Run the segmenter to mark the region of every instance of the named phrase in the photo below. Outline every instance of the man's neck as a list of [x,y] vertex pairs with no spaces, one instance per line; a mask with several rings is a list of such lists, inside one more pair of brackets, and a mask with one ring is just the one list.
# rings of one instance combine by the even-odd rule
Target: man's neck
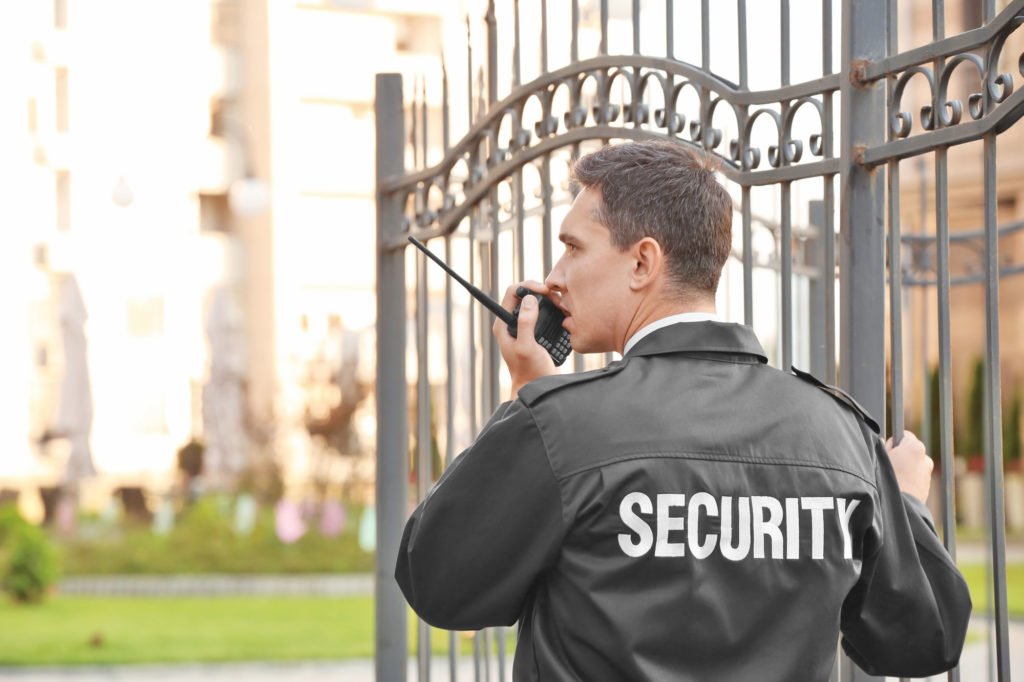
[[670,301],[663,300],[651,301],[644,300],[640,305],[627,326],[625,333],[621,338],[616,349],[621,355],[627,342],[631,338],[640,330],[652,323],[670,316],[685,313],[705,313],[716,314],[716,308],[713,300],[702,300],[690,302]]

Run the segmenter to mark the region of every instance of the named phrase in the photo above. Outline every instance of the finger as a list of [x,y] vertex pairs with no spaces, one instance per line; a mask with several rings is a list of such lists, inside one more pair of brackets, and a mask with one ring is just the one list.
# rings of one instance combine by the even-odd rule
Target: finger
[[492,327],[492,334],[496,339],[500,345],[507,342],[510,343],[515,341],[515,338],[510,331],[508,324],[502,319],[495,317]]
[[534,331],[538,316],[538,301],[536,297],[527,294],[522,301],[518,318],[517,335],[517,343],[527,342],[532,344],[536,343],[534,336]]
[[[549,291],[547,287],[541,283],[531,280],[526,280],[509,286],[506,290],[501,303],[502,307],[510,312],[514,310],[516,306],[520,304],[521,300],[516,292],[522,287],[544,294]],[[492,334],[501,341],[506,337],[511,338],[505,323],[499,319],[496,319],[492,326]]]
[[557,305],[560,303],[561,295],[560,293],[553,290],[543,283],[532,280],[525,280],[518,285],[528,289],[547,298]]
[[552,292],[547,286],[534,280],[525,280],[507,288],[502,301],[502,306],[511,312],[519,302],[520,298],[516,294],[517,290],[522,287],[539,294],[546,296],[550,296]]
[[516,295],[516,291],[519,285],[513,284],[507,288],[501,302],[502,307],[511,312],[519,302],[519,299]]
[[543,295],[550,293],[550,289],[543,283],[533,280],[525,280],[516,285],[519,286],[524,287],[536,293]]
[[[511,313],[519,303],[519,299],[516,295],[516,291],[519,285],[514,284],[507,287],[501,303],[502,307]],[[499,342],[499,344],[512,339],[512,337],[505,322],[496,316],[492,326],[492,333]]]

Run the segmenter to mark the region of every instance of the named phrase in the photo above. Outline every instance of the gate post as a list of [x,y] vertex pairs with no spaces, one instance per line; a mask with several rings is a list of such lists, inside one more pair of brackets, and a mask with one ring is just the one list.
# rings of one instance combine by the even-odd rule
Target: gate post
[[[877,3],[843,0],[842,28],[840,194],[840,384],[880,422],[884,424],[885,398],[885,310],[881,302],[885,300],[884,166],[866,168],[859,162],[864,148],[885,142],[886,107],[884,79],[865,84],[859,76],[863,63],[882,60],[886,54],[888,12],[881,11]],[[859,682],[872,679],[844,657],[841,679]]]
[[377,74],[375,83],[377,259],[376,264],[377,317],[376,334],[376,412],[377,416],[375,608],[376,622],[375,653],[376,679],[380,682],[402,682],[406,680],[408,651],[405,601],[393,576],[406,512],[408,455],[407,393],[405,356],[406,344],[405,249],[389,247],[388,242],[401,233],[404,215],[401,194],[386,194],[381,187],[383,180],[403,175],[405,134],[401,74]]

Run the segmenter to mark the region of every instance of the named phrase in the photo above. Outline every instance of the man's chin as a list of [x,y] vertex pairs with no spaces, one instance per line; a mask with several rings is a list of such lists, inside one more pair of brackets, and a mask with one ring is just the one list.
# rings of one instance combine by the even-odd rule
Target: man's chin
[[592,341],[582,338],[578,339],[570,335],[570,341],[573,352],[581,354],[601,353],[614,351],[614,348],[607,344],[596,343]]

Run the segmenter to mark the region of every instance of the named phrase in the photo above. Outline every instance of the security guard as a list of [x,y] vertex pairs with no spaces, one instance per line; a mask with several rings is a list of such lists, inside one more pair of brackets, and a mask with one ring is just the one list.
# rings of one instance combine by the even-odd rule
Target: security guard
[[[523,283],[559,304],[576,352],[618,351],[623,357],[598,371],[561,375],[532,337],[538,308],[530,295],[522,301],[517,338],[497,322],[493,328],[512,378],[512,400],[501,405],[470,448],[457,458],[413,514],[403,536],[395,575],[406,597],[423,620],[441,628],[467,630],[519,622],[514,680],[828,680],[841,632],[844,650],[865,670],[878,675],[926,676],[950,669],[959,659],[971,606],[966,584],[939,541],[925,505],[932,465],[919,441],[909,431],[890,453],[878,436],[878,426],[850,397],[802,372],[788,373],[772,368],[750,328],[717,320],[713,296],[731,245],[731,200],[705,160],[676,142],[616,144],[579,159],[573,177],[582,188],[558,235],[567,248],[545,283]],[[510,309],[517,303],[513,286],[502,303]]]

